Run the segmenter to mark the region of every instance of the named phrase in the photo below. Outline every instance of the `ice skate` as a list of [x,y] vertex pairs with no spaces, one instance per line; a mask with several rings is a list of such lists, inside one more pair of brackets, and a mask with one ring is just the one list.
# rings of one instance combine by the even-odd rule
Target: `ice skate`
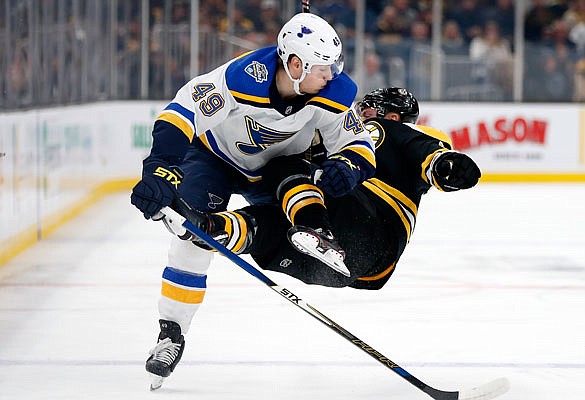
[[288,230],[288,238],[295,248],[301,252],[317,259],[336,271],[348,277],[350,276],[350,272],[344,264],[345,252],[343,251],[330,231],[321,228],[313,229],[305,226],[295,225]]
[[159,319],[161,330],[158,338],[158,342],[154,348],[149,351],[150,355],[146,362],[146,369],[149,373],[151,377],[151,384],[150,389],[151,391],[159,389],[162,385],[164,379],[170,375],[180,360],[183,352],[185,343],[181,331],[180,327],[176,322]]

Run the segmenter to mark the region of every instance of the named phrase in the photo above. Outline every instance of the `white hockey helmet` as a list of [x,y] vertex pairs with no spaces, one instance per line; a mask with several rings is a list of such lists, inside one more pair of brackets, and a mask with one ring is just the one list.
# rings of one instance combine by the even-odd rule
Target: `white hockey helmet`
[[[298,85],[311,70],[314,65],[325,65],[330,66],[333,78],[337,77],[343,70],[343,62],[342,43],[333,27],[323,19],[314,14],[306,13],[300,13],[293,16],[281,29],[278,36],[278,54],[282,60],[288,76],[295,84],[295,90],[299,94],[298,89]],[[291,55],[296,55],[303,62],[303,71],[302,76],[298,79],[293,79],[290,74],[287,63]]]

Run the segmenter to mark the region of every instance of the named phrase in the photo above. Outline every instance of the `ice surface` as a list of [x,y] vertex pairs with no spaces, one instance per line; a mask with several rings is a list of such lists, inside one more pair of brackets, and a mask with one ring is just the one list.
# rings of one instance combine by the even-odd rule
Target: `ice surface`
[[[106,198],[0,269],[0,399],[191,399],[204,400],[233,399],[425,399],[429,397],[285,300],[244,271],[217,256],[209,272],[207,297],[187,336],[183,360],[161,389],[151,394],[144,361],[158,334],[157,303],[169,234],[161,224],[147,221],[129,204],[128,192]],[[424,382],[441,390],[458,390],[473,387],[505,375],[511,382],[511,390],[500,398],[508,400],[583,400],[585,389],[585,184],[482,184],[472,190],[453,193],[430,192],[423,198],[413,238],[388,285],[378,292],[308,286],[282,274],[266,273],[277,283],[293,290],[297,295]]]

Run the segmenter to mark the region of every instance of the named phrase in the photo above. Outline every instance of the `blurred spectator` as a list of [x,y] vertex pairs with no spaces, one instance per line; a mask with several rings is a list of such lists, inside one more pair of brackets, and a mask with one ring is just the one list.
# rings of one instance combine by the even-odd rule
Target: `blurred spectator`
[[[275,9],[277,7],[276,0],[246,0],[245,5],[242,9],[245,17],[246,18],[252,21],[257,30],[259,30],[262,24],[260,20],[261,10],[262,4],[270,5],[274,4]],[[237,0],[233,3],[237,5]]]
[[409,43],[412,45],[421,44],[425,44],[425,45],[430,43],[430,26],[425,22],[421,20],[414,20],[411,25],[409,39]]
[[575,0],[570,3],[570,7],[563,16],[562,19],[567,25],[569,30],[569,36],[575,44],[580,55],[585,55],[585,0]]
[[421,20],[417,20],[412,23],[409,37],[405,39],[405,43],[410,50],[406,65],[408,69],[407,77],[409,89],[417,93],[418,96],[422,96],[426,98],[430,95],[430,80],[432,68],[432,53],[430,45],[430,26]]
[[[342,35],[346,41],[355,37],[356,13],[358,0],[347,0],[347,5],[342,8],[336,17],[336,21],[332,23],[341,36]],[[366,34],[371,37],[376,31],[377,29],[375,22],[379,14],[372,11],[372,9],[366,6],[365,13],[365,23],[364,30]]]
[[[353,29],[356,23],[347,23],[343,20],[343,16],[346,10],[350,7],[349,0],[334,1],[326,0],[324,1],[313,2],[311,9],[312,11],[326,20],[335,28],[342,37],[346,37],[346,30],[349,28]],[[298,12],[301,11],[299,7]]]
[[542,88],[544,92],[544,101],[569,101],[573,98],[574,92],[572,81],[574,68],[574,64],[571,60],[566,48],[558,47],[544,52],[544,73],[542,83]]
[[428,26],[432,26],[433,19],[432,0],[420,0],[416,2],[417,6],[418,14],[417,19],[425,22]]
[[452,20],[448,20],[444,22],[442,37],[442,49],[445,55],[467,55],[469,50],[467,45],[461,33],[459,26],[456,21]]
[[395,8],[391,6],[386,6],[376,20],[376,25],[377,29],[376,34],[379,41],[385,43],[396,43],[401,41],[403,36],[399,22],[399,17]]
[[544,39],[545,33],[545,29],[552,24],[556,17],[553,9],[548,6],[548,0],[533,0],[532,5],[525,17],[524,37],[528,41],[539,41]]
[[377,34],[381,36],[379,39],[385,42],[397,42],[410,35],[411,24],[417,19],[417,12],[415,9],[411,8],[408,0],[393,0],[391,4],[386,6],[382,11],[376,22],[377,30]]
[[469,43],[472,39],[481,34],[483,23],[484,25],[484,19],[483,15],[484,11],[483,7],[480,5],[478,0],[460,0],[462,1],[457,1],[451,6],[445,8],[444,15],[445,19],[455,20],[458,24],[465,40]]
[[563,14],[562,19],[566,22],[570,29],[574,28],[577,25],[581,23],[585,23],[585,0],[573,0],[569,2],[569,7],[567,11]]
[[493,21],[489,21],[484,25],[483,34],[474,38],[471,42],[469,48],[469,55],[472,61],[477,62],[477,68],[475,69],[476,79],[481,82],[495,84],[504,90],[505,95],[510,96],[512,91],[513,65],[513,61],[510,43],[505,39],[501,37],[497,23]]
[[547,28],[543,44],[548,47],[552,48],[560,46],[567,48],[569,52],[574,53],[576,49],[576,45],[574,41],[570,37],[570,29],[567,23],[562,19],[557,19]]
[[282,17],[277,5],[277,0],[262,0],[260,10],[260,24],[258,28],[263,31],[265,26],[275,22],[278,25],[285,23],[285,19]]
[[576,47],[569,37],[569,28],[564,19],[557,19],[552,24],[548,31],[546,40],[544,42],[545,48],[543,52],[544,68],[544,75],[543,80],[548,99],[555,101],[570,101],[573,97],[574,93],[573,86],[573,79],[576,57]]
[[8,88],[13,97],[29,97],[29,82],[31,71],[31,65],[28,53],[26,50],[25,45],[20,43],[19,39],[15,45],[15,51],[13,54],[12,64],[8,67]]
[[511,51],[510,44],[506,39],[502,38],[499,32],[499,27],[495,21],[489,21],[484,25],[483,34],[476,37],[471,41],[469,51],[470,58],[474,61],[481,61],[490,62],[490,60],[495,61],[502,61],[509,60],[512,55]]
[[574,88],[573,101],[580,102],[585,102],[585,56],[581,56],[578,60],[575,65],[574,80]]
[[569,33],[569,37],[573,43],[575,43],[577,51],[581,55],[585,54],[585,23],[579,23],[572,28]]
[[364,71],[364,80],[359,87],[358,97],[361,98],[367,93],[375,89],[382,87],[386,87],[387,83],[385,75],[382,71],[380,58],[375,52],[368,52],[365,56],[363,61]]
[[261,46],[273,44],[276,44],[277,40],[277,36],[281,26],[285,23],[278,9],[276,0],[261,0],[260,11],[257,23],[257,30],[263,33],[264,37],[264,41]]
[[140,55],[141,51],[141,27],[139,21],[133,19],[127,23],[124,30],[118,33],[119,40],[118,66],[122,76],[126,76],[132,78],[127,80],[118,80],[118,93],[123,98],[136,99],[140,97],[141,61]]
[[175,2],[172,6],[171,20],[171,24],[175,25],[184,24],[189,24],[189,7],[184,3],[179,2]]
[[413,7],[411,0],[392,0],[391,4],[394,8],[400,17],[402,28],[400,28],[404,35],[408,36],[410,32],[409,26],[418,18],[419,13],[417,9]]
[[241,8],[236,6],[233,11],[233,21],[228,21],[226,17],[221,19],[219,27],[219,31],[224,33],[228,32],[228,27],[232,33],[237,36],[246,34],[255,31],[254,23],[250,19],[245,16],[245,14]]
[[[200,17],[200,23],[205,22],[212,26],[216,32],[219,28],[227,12],[227,5],[225,0],[206,0],[200,3],[200,8],[203,9],[199,11]],[[203,22],[201,17],[202,11],[203,10],[206,17]]]
[[512,44],[513,40],[515,19],[515,8],[513,0],[495,0],[495,4],[489,7],[485,10],[484,17],[484,21],[495,21],[499,27],[501,36],[506,39]]

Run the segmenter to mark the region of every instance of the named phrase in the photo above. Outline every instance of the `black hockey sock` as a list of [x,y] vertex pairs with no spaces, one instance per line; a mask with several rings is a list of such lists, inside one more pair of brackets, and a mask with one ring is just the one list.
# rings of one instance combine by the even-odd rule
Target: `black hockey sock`
[[324,202],[324,194],[318,187],[311,182],[310,177],[303,175],[293,175],[282,182],[277,191],[277,197],[281,204],[282,209],[289,221],[294,225],[301,225],[316,228],[330,229],[326,209]]

